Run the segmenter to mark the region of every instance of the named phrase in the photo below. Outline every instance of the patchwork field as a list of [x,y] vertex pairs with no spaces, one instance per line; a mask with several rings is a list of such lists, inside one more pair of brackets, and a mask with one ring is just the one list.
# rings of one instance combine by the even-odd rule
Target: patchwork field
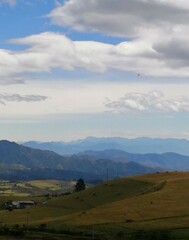
[[[161,173],[132,177],[110,181],[77,193],[73,193],[69,195],[55,196],[48,199],[46,204],[25,209],[9,212],[2,209],[0,212],[0,217],[1,225],[13,226],[18,225],[18,227],[25,225],[29,230],[26,234],[40,234],[34,239],[41,239],[42,235],[47,234],[55,239],[60,239],[65,233],[68,239],[81,239],[83,235],[87,239],[119,239],[137,239],[167,239],[189,239],[189,209],[188,205],[189,199],[189,173],[183,173],[175,172],[173,173]],[[38,181],[31,181],[31,186],[43,188],[56,189],[57,181],[48,181],[44,182]],[[8,197],[1,197],[1,205],[3,208],[3,201]]]
[[73,192],[75,181],[69,181],[49,180],[34,180],[30,181],[0,181],[0,196],[18,196],[22,197],[29,196],[36,196],[48,194],[61,194],[67,192]]

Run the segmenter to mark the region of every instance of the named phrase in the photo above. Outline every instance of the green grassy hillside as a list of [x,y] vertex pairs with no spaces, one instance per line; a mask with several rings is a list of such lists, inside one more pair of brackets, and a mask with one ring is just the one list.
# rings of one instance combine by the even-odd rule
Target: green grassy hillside
[[[110,237],[107,239],[116,239],[118,232],[120,235],[135,233],[139,231],[169,231],[170,235],[178,236],[172,239],[189,239],[189,209],[188,205],[189,199],[189,173],[164,173],[154,174],[132,177],[110,181],[78,193],[74,193],[70,195],[50,199],[46,205],[33,207],[33,208],[9,212],[2,210],[0,213],[0,219],[3,224],[25,224],[27,214],[29,217],[29,226],[35,226],[41,224],[47,224],[46,228],[61,229],[69,228],[84,230],[82,231],[91,232],[91,226],[95,227],[95,233]],[[184,236],[183,238],[179,238],[179,236]]]

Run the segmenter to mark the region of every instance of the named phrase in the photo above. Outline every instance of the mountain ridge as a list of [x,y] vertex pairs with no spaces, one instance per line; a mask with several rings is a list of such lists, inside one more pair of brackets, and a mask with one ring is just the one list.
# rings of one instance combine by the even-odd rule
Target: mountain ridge
[[98,151],[89,151],[81,152],[76,155],[84,158],[85,157],[89,157],[89,156],[97,159],[99,158],[104,159],[108,159],[112,160],[116,162],[130,162],[130,161],[138,163],[144,165],[144,166],[157,167],[164,169],[183,171],[189,170],[189,156],[187,156],[172,152],[170,152],[159,154],[155,153],[139,154],[135,154],[113,149],[108,149],[110,150]]
[[[5,165],[4,171],[3,173],[3,168],[1,169],[0,178],[5,178],[7,173],[9,177],[16,177],[15,174],[21,177],[26,176],[31,176],[37,178],[47,177],[56,178],[60,179],[62,173],[62,179],[70,177],[70,179],[77,178],[81,177],[87,180],[91,179],[95,180],[106,179],[107,177],[107,170],[108,168],[110,178],[126,176],[137,174],[147,173],[156,171],[156,169],[151,167],[141,165],[141,164],[131,161],[127,163],[120,162],[118,163],[108,159],[92,159],[89,157],[85,158],[74,155],[70,157],[61,156],[51,151],[44,150],[34,149],[12,142],[2,140],[0,143],[0,164]],[[18,169],[15,169],[15,166],[18,166]],[[70,175],[68,174],[70,171]]]
[[143,137],[132,139],[125,138],[119,137],[112,137],[108,138],[108,137],[103,138],[91,137],[86,138],[68,142],[39,142],[33,141],[22,143],[24,146],[28,146],[33,148],[45,150],[51,150],[59,154],[64,155],[70,155],[89,150],[102,151],[108,149],[112,149],[121,150],[132,153],[158,153],[173,152],[189,156],[189,141],[185,139],[174,139],[169,138],[165,139],[157,138],[151,138]]

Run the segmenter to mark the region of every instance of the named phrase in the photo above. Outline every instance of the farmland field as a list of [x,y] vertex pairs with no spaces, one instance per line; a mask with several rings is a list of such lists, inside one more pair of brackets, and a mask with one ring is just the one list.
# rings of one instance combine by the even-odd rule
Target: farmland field
[[29,196],[43,195],[48,194],[61,194],[67,192],[72,192],[74,188],[75,182],[76,181],[68,181],[48,180],[34,180],[30,181],[0,181],[0,196],[18,196],[22,197]]

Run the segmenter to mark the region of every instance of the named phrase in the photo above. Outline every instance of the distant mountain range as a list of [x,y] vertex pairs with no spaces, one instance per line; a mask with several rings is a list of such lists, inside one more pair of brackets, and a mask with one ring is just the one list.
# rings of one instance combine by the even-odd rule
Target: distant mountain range
[[87,157],[74,155],[70,157],[65,157],[51,151],[34,149],[20,145],[16,143],[7,141],[3,140],[5,141],[0,141],[0,167],[1,169],[0,174],[0,178],[7,179],[34,179],[32,178],[45,179],[49,178],[54,179],[76,179],[81,177],[87,180],[100,180],[108,178],[122,177],[124,176],[140,174],[154,172],[158,170],[152,167],[144,166],[136,162],[129,161],[125,162],[117,162],[110,159],[96,158],[88,156]]
[[143,154],[129,153],[121,150],[109,149],[101,151],[95,151],[91,150],[82,152],[68,156],[63,156],[48,150],[41,150],[28,147],[4,140],[5,141],[0,141],[0,179],[63,179],[67,180],[83,178],[87,181],[101,180],[109,178],[114,178],[140,174],[164,171],[185,171],[189,170],[189,156],[185,156],[177,153],[162,153],[164,154],[150,153]]
[[103,138],[89,137],[82,140],[72,141],[67,143],[65,142],[38,142],[32,141],[23,143],[23,145],[37,149],[54,151],[55,152],[62,155],[70,155],[90,150],[97,151],[101,151],[109,149],[122,150],[131,153],[139,153],[143,154],[148,153],[157,153],[159,154],[169,152],[173,152],[189,156],[189,141],[184,139],[170,139],[148,138],[142,138],[130,139],[117,137],[107,138]]
[[164,169],[170,170],[187,171],[189,170],[189,156],[185,156],[180,154],[174,153],[169,152],[169,153],[158,154],[154,153],[140,154],[135,154],[129,153],[119,150],[106,150],[102,151],[87,151],[80,153],[76,154],[81,158],[85,159],[89,158],[98,159],[109,159],[115,162],[119,162],[126,163],[131,161],[132,162],[138,163],[148,167]]

